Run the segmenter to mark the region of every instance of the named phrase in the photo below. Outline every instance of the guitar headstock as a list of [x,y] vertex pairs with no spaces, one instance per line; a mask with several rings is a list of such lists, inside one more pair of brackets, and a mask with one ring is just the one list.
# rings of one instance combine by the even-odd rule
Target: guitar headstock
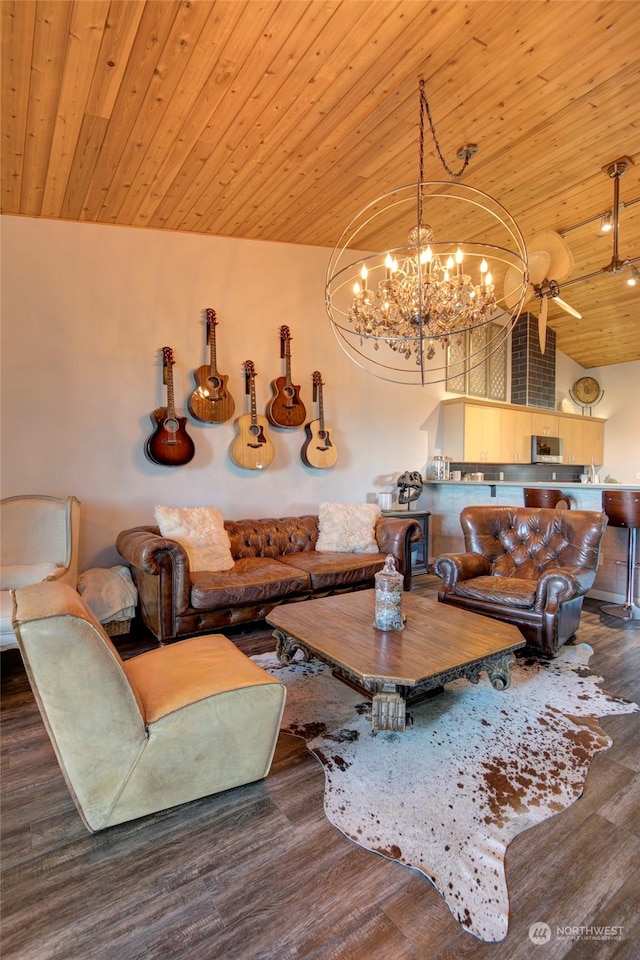
[[286,325],[282,325],[280,328],[280,336],[283,341],[289,341],[292,339],[289,327]]
[[253,386],[254,379],[256,375],[255,366],[252,360],[246,360],[244,364],[245,368],[246,394],[250,393]]
[[174,363],[173,353],[170,347],[165,346],[163,349],[163,362],[165,367],[172,366]]
[[217,324],[216,313],[213,308],[206,308],[206,318],[208,326],[214,326]]
[[313,402],[317,401],[318,397],[318,392],[323,386],[322,376],[320,371],[314,371],[312,375],[313,389]]

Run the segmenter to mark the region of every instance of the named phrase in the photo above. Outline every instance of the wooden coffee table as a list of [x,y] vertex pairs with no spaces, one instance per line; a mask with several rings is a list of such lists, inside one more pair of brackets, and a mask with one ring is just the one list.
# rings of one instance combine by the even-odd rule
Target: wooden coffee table
[[485,670],[494,688],[502,691],[510,685],[510,667],[515,658],[513,651],[523,647],[526,643],[516,627],[408,593],[403,594],[403,612],[407,619],[404,631],[380,631],[373,626],[375,591],[368,590],[277,606],[265,618],[275,629],[278,661],[290,664],[299,649],[306,661],[316,658],[330,666],[335,676],[372,699],[372,727],[377,730],[405,731],[406,706],[447,682],[463,677],[477,684],[481,670]]

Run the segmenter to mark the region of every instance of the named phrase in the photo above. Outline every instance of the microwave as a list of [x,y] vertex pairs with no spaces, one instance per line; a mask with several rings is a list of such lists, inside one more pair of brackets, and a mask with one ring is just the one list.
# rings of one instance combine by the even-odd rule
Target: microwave
[[539,435],[534,435],[531,439],[531,457],[532,463],[563,463],[563,439],[559,437],[555,437]]

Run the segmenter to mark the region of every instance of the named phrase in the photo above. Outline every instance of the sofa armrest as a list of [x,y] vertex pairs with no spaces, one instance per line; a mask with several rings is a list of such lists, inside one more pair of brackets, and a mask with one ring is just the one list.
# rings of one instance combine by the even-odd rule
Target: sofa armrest
[[138,590],[139,600],[145,611],[146,617],[159,637],[173,636],[175,617],[189,610],[191,584],[189,560],[186,551],[175,541],[161,536],[156,526],[142,526],[123,531],[117,536],[116,547],[119,553],[130,566],[134,581]]
[[538,581],[535,604],[535,610],[544,610],[551,605],[557,606],[557,604],[580,597],[584,596],[595,580],[595,572],[579,566],[549,568],[545,570]]
[[376,538],[381,553],[390,554],[396,559],[398,569],[404,578],[404,590],[408,592],[411,588],[411,543],[420,539],[422,535],[422,528],[419,522],[410,518],[381,517],[376,524]]
[[491,562],[481,554],[470,552],[456,554],[445,554],[437,558],[434,564],[434,571],[443,581],[439,593],[443,594],[453,590],[459,582],[479,576],[486,576],[491,574]]

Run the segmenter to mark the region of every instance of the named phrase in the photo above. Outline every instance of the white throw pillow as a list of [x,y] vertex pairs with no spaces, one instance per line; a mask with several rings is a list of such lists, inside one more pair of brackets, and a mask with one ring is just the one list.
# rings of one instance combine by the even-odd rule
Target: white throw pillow
[[215,507],[174,508],[158,504],[155,508],[155,518],[162,536],[175,540],[187,551],[191,572],[217,572],[231,569],[235,564],[231,553],[229,536],[225,528],[221,511]]
[[375,536],[375,525],[381,514],[380,506],[371,503],[363,504],[326,502],[319,505],[319,534],[315,551],[322,552],[377,553],[380,549]]
[[0,590],[14,589],[44,581],[49,577],[61,571],[60,567],[54,563],[41,563],[37,564],[7,565],[0,566]]

